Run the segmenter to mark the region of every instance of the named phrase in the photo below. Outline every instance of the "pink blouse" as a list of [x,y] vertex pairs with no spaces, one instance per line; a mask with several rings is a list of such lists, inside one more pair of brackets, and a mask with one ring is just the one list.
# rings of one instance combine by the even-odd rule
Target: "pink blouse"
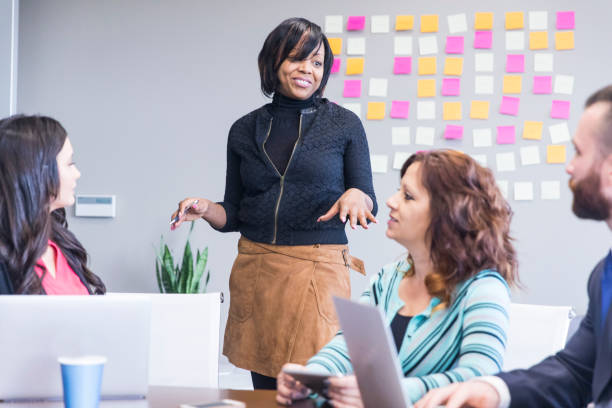
[[[48,243],[55,252],[56,258],[56,262],[55,266],[56,272],[55,278],[47,271],[42,281],[42,285],[47,295],[89,295],[88,291],[78,276],[69,265],[65,257],[58,246],[53,242],[50,239]],[[44,264],[41,258],[37,264],[36,272],[40,278],[42,275],[42,270],[39,266]]]

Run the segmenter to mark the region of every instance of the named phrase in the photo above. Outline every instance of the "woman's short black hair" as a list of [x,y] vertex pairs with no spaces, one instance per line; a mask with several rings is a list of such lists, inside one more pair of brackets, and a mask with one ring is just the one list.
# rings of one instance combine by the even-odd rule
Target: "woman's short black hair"
[[304,60],[316,49],[323,46],[325,51],[324,62],[324,71],[320,86],[314,93],[315,97],[321,97],[330,74],[333,63],[333,57],[329,43],[320,26],[303,18],[289,18],[278,25],[267,37],[258,57],[258,64],[260,73],[262,93],[270,98],[277,89],[279,82],[277,73],[280,66],[296,46],[298,46],[296,55],[291,57],[297,60]]

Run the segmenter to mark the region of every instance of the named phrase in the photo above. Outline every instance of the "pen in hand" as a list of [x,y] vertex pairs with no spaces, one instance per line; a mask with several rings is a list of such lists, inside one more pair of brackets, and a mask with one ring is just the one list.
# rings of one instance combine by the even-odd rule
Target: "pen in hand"
[[[180,217],[180,213],[177,213],[177,214],[170,222],[171,227],[173,225],[177,222],[179,221]],[[195,200],[191,205],[190,207],[193,207],[197,205],[199,201],[200,200]]]

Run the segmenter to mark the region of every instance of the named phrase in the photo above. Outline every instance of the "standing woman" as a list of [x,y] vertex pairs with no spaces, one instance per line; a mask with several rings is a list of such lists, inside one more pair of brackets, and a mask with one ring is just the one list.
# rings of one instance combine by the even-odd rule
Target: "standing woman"
[[353,230],[360,224],[364,229],[377,212],[366,136],[359,118],[351,112],[323,98],[322,94],[330,74],[333,58],[328,41],[318,25],[302,18],[292,18],[284,21],[269,34],[258,57],[262,92],[273,101],[241,118],[229,129],[225,199],[217,204],[203,198],[185,198],[172,216],[174,229],[184,222],[202,218],[220,232],[241,231],[238,252],[230,277],[230,307],[224,342],[224,353],[234,365],[251,371],[254,388],[276,388],[276,375],[284,363],[293,362],[303,364],[334,336],[339,327],[333,307],[332,296],[350,297],[349,266],[363,273],[363,263],[348,254],[347,239],[344,229],[347,218]]

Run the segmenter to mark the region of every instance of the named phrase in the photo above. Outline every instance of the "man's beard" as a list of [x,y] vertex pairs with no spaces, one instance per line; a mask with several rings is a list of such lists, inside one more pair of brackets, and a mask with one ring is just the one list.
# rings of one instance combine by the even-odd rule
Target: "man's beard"
[[610,210],[611,206],[601,192],[601,180],[598,174],[592,168],[587,177],[580,181],[574,181],[570,179],[569,185],[573,193],[573,199],[572,210],[577,217],[584,219],[590,219],[598,221],[606,220],[610,215]]

